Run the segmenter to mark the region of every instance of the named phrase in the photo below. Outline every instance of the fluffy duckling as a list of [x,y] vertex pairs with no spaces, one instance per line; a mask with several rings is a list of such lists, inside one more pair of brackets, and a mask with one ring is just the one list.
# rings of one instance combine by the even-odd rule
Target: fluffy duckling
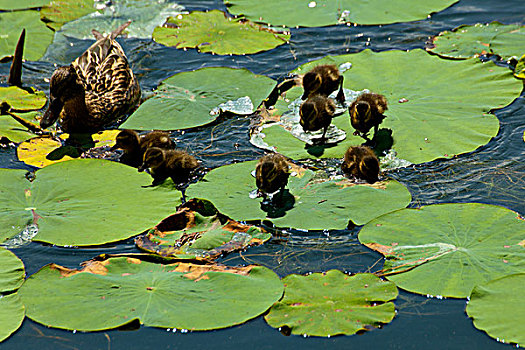
[[116,137],[116,144],[111,148],[111,152],[119,148],[125,151],[119,160],[123,163],[135,167],[139,167],[143,162],[143,157],[145,152],[148,148],[155,147],[168,150],[169,149],[174,149],[176,145],[169,137],[169,133],[162,131],[153,131],[144,135],[140,135],[133,130],[127,129],[123,129]]
[[276,153],[264,155],[256,165],[256,184],[260,192],[264,196],[275,192],[280,189],[282,194],[282,192],[287,184],[289,176],[289,167],[286,159],[283,155]]
[[363,146],[353,146],[346,151],[341,168],[347,177],[353,177],[365,180],[371,184],[378,181],[380,169],[379,161],[374,152],[369,147]]
[[138,81],[135,77],[129,65],[125,54],[122,48],[115,39],[131,22],[127,22],[106,37],[95,30],[92,31],[97,41],[70,65],[57,68],[51,77],[50,86],[50,101],[49,106],[40,123],[41,128],[45,129],[60,119],[61,127],[64,132],[71,133],[93,133],[114,122],[120,117],[135,108],[140,99],[141,93]]
[[184,151],[178,150],[166,150],[156,147],[151,147],[146,150],[143,157],[143,162],[137,171],[141,172],[149,168],[151,174],[154,179],[154,183],[158,183],[169,177],[171,177],[174,183],[177,184],[187,181],[191,172],[195,169],[199,167],[199,163],[196,158]]
[[305,131],[315,131],[323,129],[323,133],[321,138],[321,142],[325,142],[325,136],[334,114],[336,107],[332,99],[321,95],[315,95],[310,97],[300,105],[300,124]]
[[384,95],[372,93],[365,93],[361,95],[350,105],[349,110],[351,124],[355,130],[354,135],[363,137],[366,141],[370,141],[367,134],[372,127],[374,127],[374,135],[377,133],[378,127],[385,117],[383,114],[387,109],[387,101]]
[[304,92],[301,98],[304,100],[313,95],[320,94],[318,95],[329,96],[334,91],[339,88],[338,94],[336,98],[339,102],[343,103],[345,102],[345,98],[343,90],[343,77],[339,72],[337,66],[333,65],[319,65],[314,68],[303,76],[302,81]]

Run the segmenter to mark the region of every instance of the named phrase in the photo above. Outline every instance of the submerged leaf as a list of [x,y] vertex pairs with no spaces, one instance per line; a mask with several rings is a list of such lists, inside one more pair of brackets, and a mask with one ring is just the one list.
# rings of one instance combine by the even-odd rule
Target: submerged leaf
[[41,17],[44,22],[48,22],[47,25],[56,31],[60,29],[65,23],[84,16],[95,11],[94,0],[78,0],[74,1],[66,0],[53,0],[41,9]]

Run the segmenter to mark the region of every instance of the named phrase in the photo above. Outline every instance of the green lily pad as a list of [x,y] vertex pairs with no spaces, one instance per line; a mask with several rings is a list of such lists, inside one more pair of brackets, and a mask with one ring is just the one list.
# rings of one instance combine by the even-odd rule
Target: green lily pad
[[0,87],[0,102],[6,102],[10,105],[12,109],[19,111],[27,111],[36,110],[44,107],[46,103],[47,99],[45,93],[41,91],[33,91],[32,93],[18,87],[14,86],[8,87]]
[[[27,140],[34,136],[34,134],[9,115],[0,115],[0,138],[5,137],[12,142],[17,143]],[[16,113],[16,115],[26,120],[37,121],[36,116],[40,114],[37,112],[30,112],[26,113]]]
[[243,15],[252,20],[277,26],[284,25],[290,27],[300,26],[307,27],[314,27],[334,25],[340,23],[355,23],[365,25],[388,24],[392,23],[413,21],[425,19],[432,13],[441,11],[457,2],[457,0],[420,1],[416,0],[370,0],[365,2],[356,0],[289,0],[285,1],[273,0],[262,1],[256,0],[224,0],[229,12],[235,15]]
[[24,266],[21,260],[14,254],[10,251],[0,246],[0,293],[10,292],[15,290],[19,288],[22,284],[24,280]]
[[467,314],[472,318],[475,327],[486,332],[490,336],[497,339],[501,342],[508,343],[514,343],[523,347],[525,344],[525,305],[523,301],[525,298],[525,291],[523,287],[525,284],[525,273],[521,273],[502,277],[474,287],[470,296],[466,309]]
[[157,27],[153,34],[153,40],[167,46],[174,46],[179,49],[184,48],[197,48],[202,52],[212,52],[220,55],[233,54],[250,54],[272,49],[289,41],[290,33],[276,30],[259,25],[243,19],[232,19],[219,10],[214,10],[207,12],[196,11],[189,14],[170,17],[162,27]]
[[186,193],[189,197],[201,198],[210,200],[222,214],[240,221],[270,219],[276,226],[311,230],[334,229],[343,229],[347,227],[350,220],[357,225],[362,225],[374,218],[388,212],[406,207],[412,198],[406,188],[398,182],[391,180],[378,182],[373,185],[357,185],[346,179],[332,180],[321,179],[320,173],[315,173],[309,170],[298,168],[294,170],[296,176],[290,176],[287,188],[290,193],[284,195],[285,208],[273,208],[263,210],[262,198],[250,198],[250,192],[256,189],[255,179],[251,174],[256,165],[257,161],[250,161],[221,167],[213,170],[206,175],[203,180],[189,187]]
[[286,326],[291,329],[291,334],[315,336],[331,336],[341,334],[349,335],[390,322],[395,317],[395,305],[391,301],[397,297],[398,291],[393,283],[382,280],[373,274],[363,273],[349,276],[337,270],[331,270],[325,273],[316,273],[305,276],[295,275],[286,276],[283,280],[285,291],[283,299],[274,304],[265,318],[269,325],[275,328]]
[[171,213],[180,202],[180,194],[162,187],[142,188],[152,183],[149,175],[137,172],[134,168],[108,161],[91,159],[80,159],[53,164],[36,172],[34,182],[27,181],[24,170],[0,169],[0,226],[4,228],[0,234],[0,242],[4,242],[26,230],[30,226],[37,226],[37,233],[33,240],[59,245],[76,245],[80,246],[102,244],[129,238],[151,227],[161,219]]
[[207,330],[227,327],[242,323],[263,313],[280,298],[283,292],[283,286],[278,276],[268,268],[251,265],[237,268],[213,265],[199,265],[180,263],[168,265],[156,264],[132,258],[121,257],[100,261],[93,261],[86,263],[83,270],[72,270],[53,264],[47,265],[26,280],[19,293],[26,307],[28,317],[47,326],[72,330],[93,331],[115,328],[136,320],[147,326],[193,330]]
[[46,51],[53,39],[53,31],[46,26],[40,19],[40,15],[38,11],[28,10],[26,11],[0,12],[0,28],[3,28],[0,43],[0,59],[8,56],[12,56],[21,33],[23,27],[26,29],[26,36],[24,50],[24,58],[27,60],[35,61],[41,58]]
[[442,57],[461,59],[476,57],[483,54],[497,54],[506,58],[521,55],[524,49],[523,44],[525,32],[525,26],[521,27],[517,25],[506,25],[496,22],[488,24],[463,25],[458,27],[451,31],[445,31],[441,33],[433,39],[434,48],[427,50]]
[[514,76],[521,79],[525,79],[525,55],[523,55],[520,59],[516,65],[514,72]]
[[65,23],[84,16],[96,11],[94,4],[94,0],[79,0],[75,1],[65,0],[53,0],[41,9],[41,19],[48,24],[46,25],[56,31],[60,29]]
[[253,107],[258,105],[269,95],[275,84],[273,80],[264,76],[254,74],[245,69],[238,69],[218,67],[216,68],[205,68],[190,72],[179,73],[163,81],[157,89],[155,96],[142,103],[138,108],[121,127],[138,130],[174,130],[194,127],[210,123],[218,117],[219,111],[213,111],[214,109],[231,110],[229,106],[219,107],[219,105],[232,101],[249,98],[249,102],[242,102],[249,105],[245,108],[246,114],[253,113]]
[[386,256],[384,272],[388,274],[387,278],[403,289],[416,293],[461,298],[468,297],[474,286],[502,276],[525,271],[525,251],[523,244],[525,237],[525,221],[516,213],[504,208],[490,205],[470,203],[468,204],[450,204],[432,205],[416,209],[405,209],[382,216],[368,223],[359,234],[360,242]]
[[13,293],[5,296],[0,296],[0,343],[7,338],[19,328],[25,316],[25,308],[20,299],[17,293]]
[[[352,63],[352,68],[344,73],[344,86],[358,92],[364,89],[385,95],[388,101],[387,116],[380,127],[393,130],[393,148],[397,153],[398,158],[414,163],[423,163],[439,158],[450,158],[458,154],[472,151],[488,142],[499,131],[499,123],[496,117],[488,112],[492,109],[504,107],[518,97],[522,89],[522,83],[514,78],[509,70],[489,62],[483,63],[476,59],[458,61],[444,60],[418,49],[407,52],[403,51],[386,51],[377,53],[367,50],[354,54],[327,57],[301,66],[296,72],[306,72],[316,65]],[[280,124],[264,129],[265,141],[278,152],[295,159],[323,157],[342,157],[349,146],[360,144],[364,141],[352,135],[354,130],[350,125],[348,113],[333,119],[333,124],[347,133],[347,139],[333,147],[322,149],[305,148],[304,143],[291,136]],[[370,67],[382,67],[374,70],[371,74]]]
[[174,17],[181,13],[184,8],[176,3],[165,1],[123,0],[112,0],[109,5],[97,11],[72,21],[65,23],[62,27],[59,33],[70,37],[74,37],[80,39],[92,39],[91,29],[95,28],[102,33],[110,33],[128,20],[133,21],[125,31],[128,37],[145,38],[151,38],[153,32],[156,27],[162,25],[168,17]]
[[0,0],[0,10],[17,10],[35,8],[39,8],[48,4],[51,0]]
[[164,219],[152,229],[134,240],[139,248],[164,257],[172,257],[180,259],[209,260],[233,251],[243,250],[251,246],[259,245],[270,239],[271,235],[258,227],[239,223],[218,213],[211,203],[204,201],[192,200],[179,207],[176,213]]

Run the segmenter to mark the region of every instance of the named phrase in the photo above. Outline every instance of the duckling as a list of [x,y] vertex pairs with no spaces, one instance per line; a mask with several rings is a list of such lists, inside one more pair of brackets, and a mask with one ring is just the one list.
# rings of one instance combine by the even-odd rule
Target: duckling
[[138,169],[139,173],[149,168],[151,174],[154,179],[154,183],[158,183],[169,177],[172,179],[175,184],[179,184],[188,181],[190,173],[200,165],[196,158],[184,151],[180,150],[166,150],[156,147],[150,147],[144,153],[142,165]]
[[379,161],[373,151],[368,146],[353,146],[346,151],[341,168],[347,177],[353,176],[353,177],[365,180],[371,184],[378,181],[380,169]]
[[321,95],[315,95],[310,97],[300,105],[300,124],[305,131],[316,131],[323,128],[323,133],[321,139],[322,144],[325,140],[325,136],[334,114],[336,106],[332,99]]
[[379,126],[385,117],[383,114],[387,109],[387,101],[384,95],[372,93],[365,93],[361,95],[350,105],[349,110],[351,124],[355,130],[354,135],[363,137],[366,141],[370,141],[367,134],[372,127],[374,127],[374,137],[377,132]]
[[256,184],[260,193],[265,197],[269,194],[273,193],[280,189],[282,193],[288,181],[289,175],[289,167],[286,159],[283,155],[276,153],[268,154],[262,157],[258,162],[256,166]]
[[92,31],[97,41],[90,47],[70,65],[57,68],[51,77],[50,86],[50,101],[49,106],[40,123],[41,128],[45,129],[60,119],[62,130],[68,133],[93,133],[114,122],[120,117],[134,109],[140,100],[141,92],[139,84],[132,71],[122,48],[115,39],[131,22],[129,21],[118,28],[106,37],[96,30]]
[[119,160],[123,163],[135,167],[139,167],[143,161],[143,156],[146,150],[151,147],[156,147],[168,150],[169,149],[174,149],[176,145],[169,137],[169,133],[162,131],[153,131],[144,135],[140,135],[135,131],[128,129],[123,129],[116,137],[116,144],[111,148],[111,152],[117,149],[122,149],[125,151]]
[[317,94],[325,96],[328,96],[339,87],[339,91],[336,100],[343,104],[345,102],[345,98],[343,90],[343,77],[339,72],[337,66],[333,65],[319,65],[314,68],[303,76],[302,81],[304,92],[301,98],[304,100],[313,95]]

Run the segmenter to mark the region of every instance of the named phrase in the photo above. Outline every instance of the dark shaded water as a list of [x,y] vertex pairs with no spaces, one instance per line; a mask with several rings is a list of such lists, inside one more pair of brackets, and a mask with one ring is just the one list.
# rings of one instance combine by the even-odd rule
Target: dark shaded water
[[[398,312],[394,321],[380,330],[373,330],[362,335],[319,338],[286,337],[267,325],[261,316],[240,326],[218,331],[186,333],[143,327],[133,331],[112,331],[82,334],[46,328],[27,319],[15,334],[0,345],[2,349],[36,348],[45,349],[156,349],[250,347],[256,349],[275,349],[286,347],[318,348],[327,346],[335,348],[366,347],[397,349],[487,349],[512,347],[497,342],[474,328],[464,312],[465,300],[437,300],[401,291],[396,303]],[[293,29],[291,43],[263,53],[247,56],[220,56],[167,48],[148,40],[126,39],[121,40],[145,93],[155,88],[160,81],[178,72],[209,66],[241,67],[277,79],[301,64],[324,56],[356,52],[369,48],[376,50],[423,48],[429,37],[462,24],[471,24],[496,20],[506,24],[514,23],[523,24],[525,17],[524,0],[501,1],[495,0],[463,0],[448,9],[424,21],[380,26],[341,26]],[[501,127],[498,136],[476,151],[450,160],[440,160],[391,172],[391,176],[407,186],[413,195],[412,206],[451,202],[480,202],[501,205],[525,215],[525,144],[522,139],[525,128],[525,99],[523,95],[506,108],[496,111]],[[240,254],[232,254],[222,260],[229,264],[260,263],[272,269],[281,276],[289,274],[323,271],[333,268],[351,272],[364,272],[379,269],[382,264],[381,257],[358,243],[356,231],[307,232],[291,231],[273,239],[269,243]],[[177,143],[192,150],[210,168],[237,161],[255,159],[263,153],[248,143],[249,118],[234,117],[197,129],[174,133]],[[28,276],[50,261],[70,267],[101,253],[138,252],[131,240],[101,247],[76,249],[47,246],[35,243],[13,250],[24,262]],[[41,62],[25,62],[23,79],[26,85],[33,85],[47,91],[48,86],[43,79],[50,77],[55,64],[68,64],[93,42],[69,39],[67,45],[56,47]],[[17,161],[14,149],[0,150],[0,166],[6,168],[30,168]],[[188,10],[225,9],[221,1],[180,1]],[[5,83],[9,68],[8,64],[0,64],[0,83]]]

